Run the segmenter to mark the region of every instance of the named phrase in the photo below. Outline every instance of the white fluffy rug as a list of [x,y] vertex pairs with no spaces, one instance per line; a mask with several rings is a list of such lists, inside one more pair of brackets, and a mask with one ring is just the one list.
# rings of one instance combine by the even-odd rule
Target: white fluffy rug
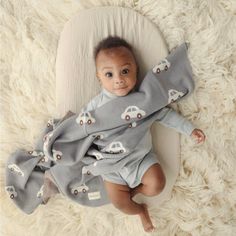
[[138,1],[92,0],[88,1],[58,0],[1,0],[0,5],[0,37],[1,119],[1,213],[2,235],[11,236],[19,235],[24,236],[62,235],[73,236],[77,235],[90,236],[147,235],[143,230],[138,216],[125,215],[110,205],[98,208],[87,208],[73,202],[59,195],[45,205],[39,206],[32,215],[25,215],[10,201],[4,190],[4,172],[5,164],[11,152],[19,148],[31,149],[47,119],[56,115],[55,86],[55,63],[57,44],[63,25],[80,9],[101,5],[115,5],[133,8],[154,22],[162,31],[170,49],[184,40],[190,41],[189,57],[192,64],[196,86],[192,96],[178,103],[180,112],[206,133],[207,139],[203,145],[195,145],[187,136],[181,135],[181,166],[180,173],[173,191],[172,199],[164,204],[161,208],[150,208],[151,217],[159,230],[152,235],[175,236],[199,235],[230,236],[236,235],[236,97],[236,0],[142,0]]

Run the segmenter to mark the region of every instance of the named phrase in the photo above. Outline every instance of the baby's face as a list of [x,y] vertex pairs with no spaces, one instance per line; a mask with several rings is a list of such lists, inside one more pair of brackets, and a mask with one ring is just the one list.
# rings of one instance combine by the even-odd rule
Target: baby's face
[[97,76],[101,83],[102,87],[103,87],[110,92],[118,96],[124,96],[128,94],[134,87],[136,83],[137,79],[137,66],[134,58],[130,50],[122,46],[120,47],[116,47],[99,51],[96,60],[96,64]]

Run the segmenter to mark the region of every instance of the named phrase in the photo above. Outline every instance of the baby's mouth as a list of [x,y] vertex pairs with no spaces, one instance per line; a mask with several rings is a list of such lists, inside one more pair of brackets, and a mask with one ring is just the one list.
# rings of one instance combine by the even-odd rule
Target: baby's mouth
[[120,90],[128,88],[126,87],[128,86],[124,87],[114,89],[116,90]]

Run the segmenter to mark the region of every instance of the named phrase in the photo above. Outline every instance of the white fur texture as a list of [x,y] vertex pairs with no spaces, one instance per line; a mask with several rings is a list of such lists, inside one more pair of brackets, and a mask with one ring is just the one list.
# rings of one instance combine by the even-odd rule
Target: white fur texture
[[232,236],[236,234],[236,97],[236,0],[143,0],[138,1],[98,0],[79,1],[67,0],[0,0],[0,37],[1,117],[1,213],[2,235],[11,236],[19,235],[24,236],[60,235],[73,236],[77,235],[90,236],[148,235],[143,231],[139,216],[125,215],[111,205],[97,208],[84,207],[69,200],[59,195],[49,201],[47,205],[40,205],[33,214],[28,216],[21,212],[10,200],[4,190],[4,184],[5,164],[11,152],[19,148],[31,149],[47,119],[56,116],[55,85],[55,63],[57,44],[63,26],[78,10],[94,6],[113,5],[130,7],[144,15],[155,23],[162,30],[170,50],[184,40],[190,41],[189,56],[192,64],[196,86],[195,90],[189,98],[178,103],[180,112],[206,133],[206,142],[202,145],[194,145],[193,141],[186,136],[181,135],[181,166],[180,173],[173,191],[172,199],[164,204],[161,208],[150,208],[150,213],[157,230],[153,235],[174,236],[185,236],[190,235],[199,236]]

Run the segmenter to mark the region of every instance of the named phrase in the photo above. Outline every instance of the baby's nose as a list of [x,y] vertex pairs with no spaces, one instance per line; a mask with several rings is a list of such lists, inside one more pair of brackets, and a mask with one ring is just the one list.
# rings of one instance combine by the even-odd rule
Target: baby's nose
[[123,84],[124,84],[124,81],[122,80],[118,80],[114,82],[118,85]]
[[119,77],[117,79],[116,77],[115,84],[117,85],[124,84],[124,79]]

